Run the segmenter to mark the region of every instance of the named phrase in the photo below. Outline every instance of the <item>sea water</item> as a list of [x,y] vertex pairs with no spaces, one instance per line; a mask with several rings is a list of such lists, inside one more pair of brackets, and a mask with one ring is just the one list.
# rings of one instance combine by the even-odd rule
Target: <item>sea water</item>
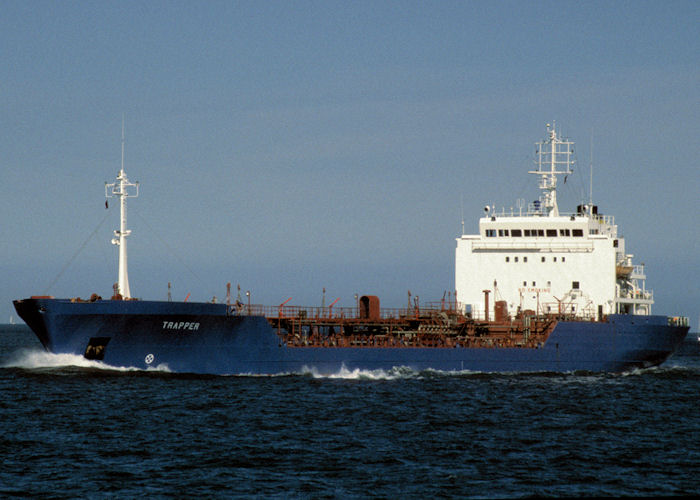
[[44,498],[173,497],[241,498],[435,498],[554,496],[626,496],[693,495],[700,493],[700,349],[696,334],[690,334],[680,350],[661,367],[622,374],[565,373],[509,374],[418,372],[403,368],[388,372],[340,371],[331,377],[320,377],[312,371],[267,377],[207,376],[172,373],[165,367],[144,372],[130,367],[113,367],[79,357],[46,354],[26,326],[0,326],[0,495]]

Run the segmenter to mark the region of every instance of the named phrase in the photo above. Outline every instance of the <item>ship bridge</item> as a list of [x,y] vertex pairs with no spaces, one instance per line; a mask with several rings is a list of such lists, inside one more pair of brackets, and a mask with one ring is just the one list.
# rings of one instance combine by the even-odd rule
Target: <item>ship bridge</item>
[[[650,314],[654,294],[645,288],[644,266],[632,264],[632,255],[626,253],[624,239],[620,236],[613,216],[598,213],[598,207],[591,203],[578,206],[575,213],[559,212],[556,194],[557,176],[571,174],[573,142],[559,138],[554,128],[548,128],[548,138],[536,145],[537,168],[529,173],[539,176],[540,199],[526,206],[519,199],[516,210],[498,210],[488,205],[479,221],[479,234],[462,234],[457,240],[455,267],[455,289],[459,303],[477,317],[482,316],[499,301],[505,301],[510,311],[531,310],[541,313],[563,313],[592,318],[602,317],[613,313]],[[486,290],[493,292],[485,295]]]

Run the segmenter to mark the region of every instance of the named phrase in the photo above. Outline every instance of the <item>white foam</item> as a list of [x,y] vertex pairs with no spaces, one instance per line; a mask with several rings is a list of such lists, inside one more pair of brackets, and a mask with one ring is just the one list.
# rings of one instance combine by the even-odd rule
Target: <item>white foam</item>
[[390,380],[410,378],[420,378],[420,373],[407,367],[396,367],[389,370],[379,369],[373,370],[361,369],[357,368],[350,370],[343,364],[337,372],[333,373],[321,373],[314,367],[309,367],[305,366],[302,370],[302,374],[306,375],[310,375],[316,378],[340,379],[353,380]]
[[154,367],[149,367],[145,370],[134,367],[122,367],[110,365],[98,360],[90,360],[81,355],[62,353],[52,353],[41,350],[25,350],[18,350],[9,360],[2,365],[5,368],[12,368],[35,369],[58,368],[74,367],[91,369],[130,372],[128,371],[144,371],[171,372],[166,364],[161,364]]

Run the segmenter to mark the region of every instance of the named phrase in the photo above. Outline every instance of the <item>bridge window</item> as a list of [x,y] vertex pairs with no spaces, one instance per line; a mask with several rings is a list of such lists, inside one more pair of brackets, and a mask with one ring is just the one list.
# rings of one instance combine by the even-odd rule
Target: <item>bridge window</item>
[[511,232],[511,236],[514,237],[521,237],[522,235],[522,233],[520,229],[512,229]]
[[560,229],[560,236],[565,237],[571,236],[570,235],[570,230],[568,229]]
[[546,232],[546,236],[549,237],[556,237],[557,235],[557,230],[555,229],[547,229]]
[[496,230],[494,229],[486,229],[485,233],[486,237],[495,237],[496,235]]
[[583,230],[581,229],[573,229],[572,231],[572,235],[575,237],[583,237]]
[[507,229],[499,229],[498,232],[499,237],[507,237],[509,234],[509,230]]

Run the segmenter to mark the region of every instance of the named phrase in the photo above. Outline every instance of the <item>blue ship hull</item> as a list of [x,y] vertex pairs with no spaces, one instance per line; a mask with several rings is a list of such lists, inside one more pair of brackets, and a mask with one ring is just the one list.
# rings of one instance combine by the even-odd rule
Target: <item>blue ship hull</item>
[[284,374],[313,370],[320,374],[338,373],[342,369],[389,370],[395,367],[408,367],[415,370],[502,372],[568,372],[572,371],[617,372],[657,365],[665,361],[680,345],[688,332],[688,327],[671,325],[665,316],[610,315],[607,322],[559,321],[543,346],[538,348],[512,347],[294,347],[286,345],[264,316],[233,315],[225,304],[100,300],[93,302],[73,302],[63,299],[33,298],[14,301],[17,312],[33,330],[45,348],[51,353],[67,353],[100,359],[110,366],[145,368],[162,366],[179,373],[243,374]]

